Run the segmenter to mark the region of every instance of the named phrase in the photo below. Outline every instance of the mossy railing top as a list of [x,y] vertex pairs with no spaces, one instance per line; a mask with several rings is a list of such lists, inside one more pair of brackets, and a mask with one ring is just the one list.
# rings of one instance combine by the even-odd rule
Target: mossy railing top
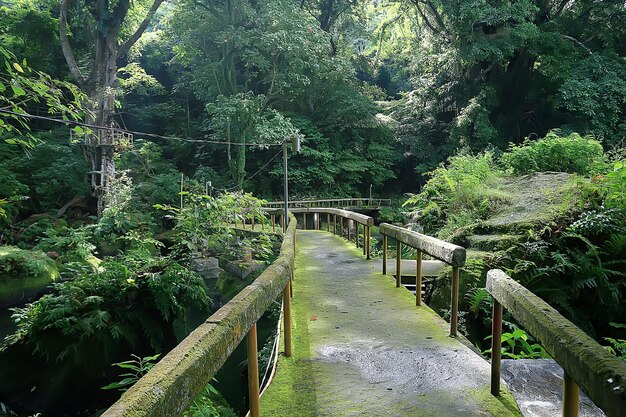
[[148,417],[179,416],[189,407],[196,396],[206,386],[261,316],[289,285],[292,274],[295,251],[296,218],[290,214],[290,221],[282,243],[279,257],[251,284],[238,293],[235,297],[211,316],[163,358],[101,416],[106,417],[133,417],[144,416]]
[[[596,405],[602,409],[608,417],[619,417],[626,416],[626,364],[609,352],[544,301],[500,270],[490,270],[487,275],[486,288],[494,299],[494,328],[492,340],[496,347],[500,346],[502,307],[506,308],[521,325],[540,342],[545,349],[564,370],[564,416],[577,415],[578,401],[578,388],[576,384],[580,386]],[[492,393],[499,391],[499,349],[491,348],[496,355],[492,360]]]
[[384,223],[380,223],[379,230],[381,234],[388,236],[444,262],[454,267],[461,267],[465,265],[466,256],[466,252],[465,248],[453,244],[439,239],[400,227]]

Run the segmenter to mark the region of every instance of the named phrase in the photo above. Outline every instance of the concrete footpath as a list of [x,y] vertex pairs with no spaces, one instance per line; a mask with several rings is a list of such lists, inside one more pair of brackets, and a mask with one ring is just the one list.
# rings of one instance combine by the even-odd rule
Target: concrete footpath
[[297,254],[292,305],[293,339],[293,355],[288,358],[281,355],[273,382],[261,398],[261,415],[267,417],[348,416],[462,416],[521,416],[515,402],[507,392],[496,399],[489,392],[489,363],[460,341],[449,337],[449,325],[427,306],[416,307],[414,296],[404,288],[396,288],[393,279],[380,273],[380,260],[366,261],[361,251],[342,239],[324,232],[299,230],[297,234]]

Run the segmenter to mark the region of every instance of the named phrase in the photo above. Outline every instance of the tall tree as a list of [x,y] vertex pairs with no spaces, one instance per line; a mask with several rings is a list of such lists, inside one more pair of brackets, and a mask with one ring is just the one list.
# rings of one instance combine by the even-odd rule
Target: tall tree
[[[81,8],[93,19],[92,40],[92,49],[89,54],[91,62],[85,68],[81,68],[75,57],[68,34],[68,7],[72,0],[60,0],[59,33],[63,54],[73,78],[80,87],[86,92],[90,99],[90,114],[87,118],[86,123],[107,128],[113,128],[114,124],[115,98],[118,64],[125,56],[146,30],[164,0],[152,0],[144,18],[132,34],[125,39],[121,39],[122,28],[131,8],[131,0],[79,0]],[[95,187],[100,209],[103,194],[109,186],[110,177],[114,172],[114,148],[110,146],[96,146],[88,148],[92,169],[92,185]]]

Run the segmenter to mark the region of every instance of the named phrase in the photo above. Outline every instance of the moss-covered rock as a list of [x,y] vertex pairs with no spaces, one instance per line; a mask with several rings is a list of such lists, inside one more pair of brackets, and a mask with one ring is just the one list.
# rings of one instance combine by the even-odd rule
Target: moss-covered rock
[[59,271],[54,261],[42,252],[21,249],[11,246],[2,246],[0,249],[0,307],[6,307],[26,302],[31,300],[41,293],[43,289],[55,280],[59,278]]

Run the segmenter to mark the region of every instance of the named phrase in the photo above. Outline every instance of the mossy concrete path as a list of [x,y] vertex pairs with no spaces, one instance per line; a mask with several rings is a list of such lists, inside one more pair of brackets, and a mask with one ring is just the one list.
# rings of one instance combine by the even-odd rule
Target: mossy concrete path
[[293,354],[290,358],[281,355],[274,379],[261,399],[261,415],[266,417],[349,416],[521,416],[510,394],[495,398],[489,394],[489,363],[459,340],[448,337],[449,325],[427,306],[416,307],[413,294],[403,288],[395,288],[393,279],[380,273],[380,260],[365,261],[360,250],[338,237],[319,231],[298,231],[296,267],[292,305],[293,329]]

